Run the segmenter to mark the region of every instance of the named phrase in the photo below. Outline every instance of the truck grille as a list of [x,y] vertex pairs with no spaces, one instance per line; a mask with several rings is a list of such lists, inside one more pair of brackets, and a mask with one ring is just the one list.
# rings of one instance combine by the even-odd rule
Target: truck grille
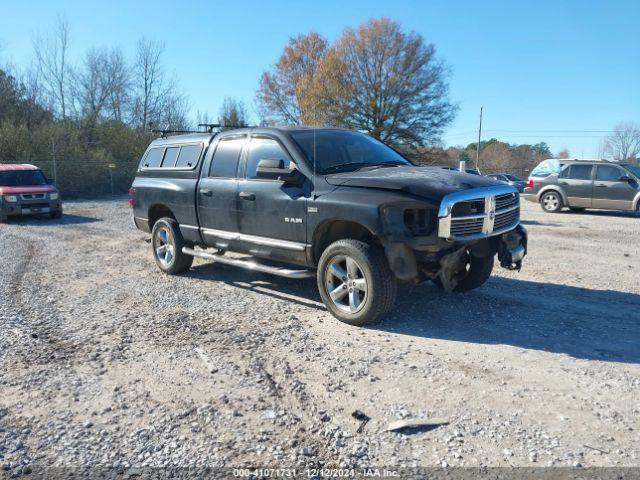
[[32,193],[30,194],[21,194],[21,198],[24,200],[31,200],[42,199],[46,198],[46,194],[44,193]]
[[519,222],[519,195],[512,187],[504,186],[496,186],[469,190],[455,193],[445,196],[442,202],[439,213],[439,236],[451,240],[472,240],[500,234],[514,228]]

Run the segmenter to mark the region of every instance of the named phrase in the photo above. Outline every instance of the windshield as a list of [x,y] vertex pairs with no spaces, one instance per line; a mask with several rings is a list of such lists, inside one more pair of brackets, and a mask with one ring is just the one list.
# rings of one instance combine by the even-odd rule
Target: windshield
[[36,186],[47,185],[47,181],[43,174],[40,170],[14,170],[10,171],[0,171],[0,186],[18,187],[19,186]]
[[640,177],[640,166],[635,165],[631,164],[623,164],[622,166],[626,169],[633,173],[635,176]]
[[291,136],[298,145],[311,164],[314,162],[314,152],[316,159],[316,170],[321,174],[351,171],[367,167],[403,165],[412,165],[409,161],[383,143],[365,134],[351,131],[333,130],[305,130],[290,132]]
[[509,180],[514,181],[522,181],[522,179],[515,175],[509,174],[505,174],[505,175]]

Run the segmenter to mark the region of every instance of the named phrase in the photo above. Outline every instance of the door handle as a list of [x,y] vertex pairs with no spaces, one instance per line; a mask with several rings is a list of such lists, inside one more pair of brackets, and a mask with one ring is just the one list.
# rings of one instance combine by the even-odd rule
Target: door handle
[[240,198],[244,200],[250,201],[254,201],[256,197],[255,198],[255,194],[246,192],[240,192],[239,195]]
[[559,182],[560,185],[568,185],[568,183],[566,182]]
[[201,194],[205,196],[211,197],[213,193],[210,189],[201,189],[199,190],[200,194]]
[[598,184],[597,187],[604,188],[605,188],[608,186],[604,184]]

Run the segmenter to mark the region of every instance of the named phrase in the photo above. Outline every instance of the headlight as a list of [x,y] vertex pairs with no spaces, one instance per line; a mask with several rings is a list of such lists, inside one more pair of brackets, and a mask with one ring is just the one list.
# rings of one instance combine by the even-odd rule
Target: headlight
[[4,201],[11,203],[13,203],[17,202],[17,196],[13,195],[5,195],[7,196],[3,196]]
[[59,197],[59,193],[55,192],[50,194],[50,200],[57,200]]

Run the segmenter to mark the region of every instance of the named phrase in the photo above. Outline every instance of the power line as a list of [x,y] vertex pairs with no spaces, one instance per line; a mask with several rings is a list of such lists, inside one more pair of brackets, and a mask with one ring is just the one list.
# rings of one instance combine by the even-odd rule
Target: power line
[[[565,133],[569,134],[578,133],[595,133],[610,134],[615,132],[611,130],[517,130],[495,129],[484,129],[485,133],[489,133],[526,134],[534,134],[545,135],[551,133]],[[444,135],[448,137],[471,135],[475,134],[475,131],[469,131],[465,132],[456,132]],[[602,135],[592,135],[591,136],[587,136],[584,138],[604,136]],[[563,137],[568,135],[559,135]]]

